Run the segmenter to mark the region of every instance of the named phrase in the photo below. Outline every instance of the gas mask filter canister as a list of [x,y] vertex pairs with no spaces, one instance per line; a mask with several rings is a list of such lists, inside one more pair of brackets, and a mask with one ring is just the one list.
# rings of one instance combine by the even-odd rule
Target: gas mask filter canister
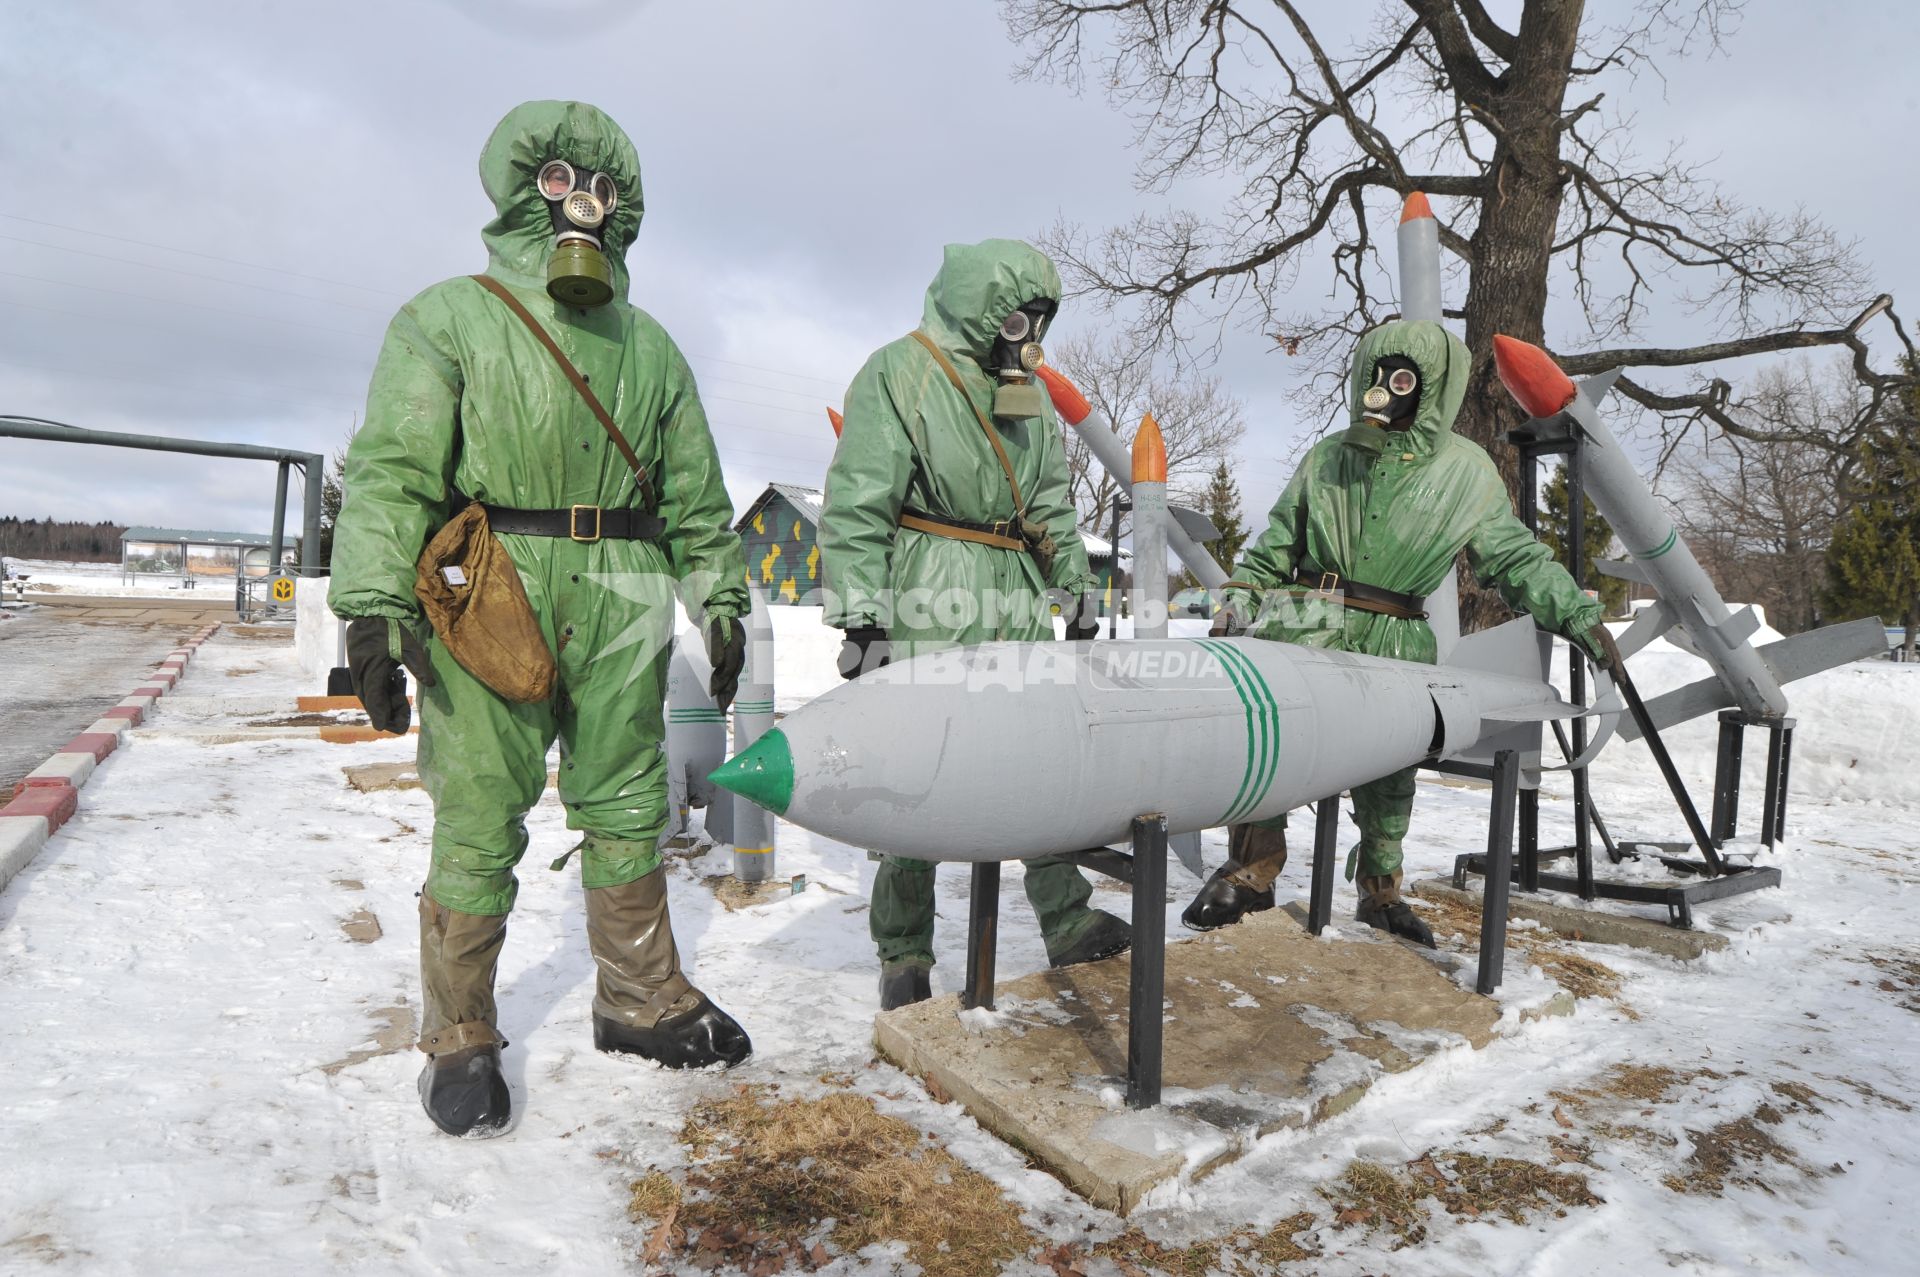
[[1045,392],[1037,383],[1033,375],[1045,361],[1040,339],[1054,311],[1054,304],[1045,300],[1034,300],[1009,314],[997,334],[990,355],[990,370],[996,378],[992,415],[999,418],[1020,419],[1040,416],[1044,410]]
[[536,177],[537,190],[547,203],[556,241],[547,269],[547,291],[558,303],[585,308],[601,306],[613,298],[612,271],[603,250],[602,234],[605,222],[617,205],[617,187],[608,174],[582,172],[563,160],[553,159],[542,166]]

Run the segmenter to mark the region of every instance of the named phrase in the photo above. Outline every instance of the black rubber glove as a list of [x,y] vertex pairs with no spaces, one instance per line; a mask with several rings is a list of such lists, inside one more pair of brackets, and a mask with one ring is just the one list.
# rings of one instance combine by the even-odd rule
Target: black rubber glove
[[1065,622],[1065,637],[1067,641],[1082,641],[1098,638],[1099,628],[1097,596],[1091,595],[1075,595],[1063,590],[1049,591],[1050,600]]
[[1623,665],[1624,660],[1610,631],[1601,623],[1597,623],[1573,640],[1583,648],[1597,666],[1612,676],[1616,676]]
[[733,617],[715,617],[709,621],[706,634],[707,650],[712,671],[709,683],[709,695],[724,714],[735,697],[745,661],[745,631],[741,621]]
[[405,733],[412,721],[403,664],[423,687],[438,685],[422,645],[409,627],[391,618],[369,617],[349,620],[346,631],[347,662],[355,694],[360,700],[375,730]]
[[849,627],[845,632],[845,639],[837,661],[838,672],[845,679],[851,680],[869,671],[881,668],[890,662],[890,647],[885,629],[877,626]]

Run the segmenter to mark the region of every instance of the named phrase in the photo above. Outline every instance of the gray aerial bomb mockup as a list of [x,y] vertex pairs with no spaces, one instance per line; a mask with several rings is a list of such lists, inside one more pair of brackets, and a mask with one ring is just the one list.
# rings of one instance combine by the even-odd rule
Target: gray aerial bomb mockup
[[1164,812],[1173,832],[1265,819],[1432,757],[1452,757],[1515,725],[1582,713],[1537,679],[1415,663],[1254,639],[1096,641],[1069,645],[988,643],[931,654],[873,671],[810,702],[713,774],[714,781],[825,837],[919,859],[976,861],[1068,852],[1125,840],[1137,812]]

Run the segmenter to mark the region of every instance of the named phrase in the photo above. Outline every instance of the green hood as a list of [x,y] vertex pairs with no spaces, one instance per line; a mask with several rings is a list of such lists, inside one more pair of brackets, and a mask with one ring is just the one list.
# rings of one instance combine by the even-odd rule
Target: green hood
[[560,158],[582,170],[605,172],[614,179],[619,197],[602,233],[616,295],[625,298],[629,281],[623,257],[636,233],[644,211],[638,157],[624,130],[598,108],[580,102],[534,101],[515,106],[498,124],[484,146],[478,166],[483,187],[497,212],[482,234],[490,255],[490,273],[506,282],[544,290],[546,263],[552,250],[553,230],[546,202],[533,185],[539,168],[549,159]]
[[1467,346],[1438,323],[1419,321],[1393,321],[1364,333],[1355,351],[1350,377],[1350,432],[1370,440],[1385,437],[1380,428],[1363,419],[1362,396],[1371,385],[1376,361],[1386,356],[1401,355],[1411,359],[1419,369],[1422,386],[1421,398],[1409,436],[1415,449],[1431,454],[1443,435],[1450,432],[1467,390],[1471,359]]
[[948,351],[969,355],[976,363],[987,359],[995,336],[1008,314],[1030,300],[1045,298],[1058,304],[1063,287],[1052,261],[1031,245],[1017,240],[993,239],[972,245],[954,244],[945,247],[943,264],[927,292],[921,327]]

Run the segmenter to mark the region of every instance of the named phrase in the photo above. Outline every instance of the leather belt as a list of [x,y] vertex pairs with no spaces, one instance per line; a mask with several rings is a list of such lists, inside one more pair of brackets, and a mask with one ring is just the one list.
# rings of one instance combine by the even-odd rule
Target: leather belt
[[962,520],[933,515],[916,509],[906,508],[899,515],[900,526],[935,535],[1024,552],[1028,547],[1018,536],[1018,522],[1014,518],[987,523]]
[[665,519],[644,510],[633,508],[604,508],[592,505],[574,505],[565,509],[529,510],[498,506],[482,502],[491,529],[494,533],[568,538],[576,542],[589,543],[605,539],[648,540],[659,538],[665,531]]
[[1349,579],[1333,572],[1313,572],[1301,567],[1296,572],[1293,584],[1309,588],[1309,597],[1333,602],[1349,608],[1407,619],[1426,619],[1423,596],[1389,590]]

